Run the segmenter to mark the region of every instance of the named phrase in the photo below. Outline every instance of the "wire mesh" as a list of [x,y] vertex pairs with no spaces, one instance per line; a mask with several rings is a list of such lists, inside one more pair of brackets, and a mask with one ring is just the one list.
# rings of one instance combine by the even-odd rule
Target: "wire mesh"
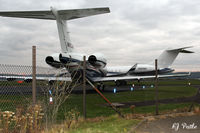
[[[59,110],[61,105],[65,102],[71,93],[75,86],[81,84],[80,79],[81,81],[81,75],[80,71],[74,71],[73,75],[70,75],[66,68],[67,66],[58,69],[36,66],[36,77],[44,77],[43,81],[39,78],[39,80],[36,80],[36,105],[41,109],[44,114],[43,121],[48,125],[56,122],[58,110]],[[14,65],[10,65],[0,64],[0,112],[4,112],[9,111],[17,113],[17,112],[23,115],[30,114],[31,110],[36,109],[33,105],[32,88],[32,79],[29,77],[32,77],[32,66]],[[62,77],[68,78],[73,80],[73,82],[70,80],[64,81],[66,80],[60,81],[56,79],[60,77],[64,78]],[[63,106],[62,109],[67,111],[70,109],[66,109],[66,106]],[[50,80],[50,77],[55,77],[55,80]],[[80,64],[77,68],[78,69],[80,68]],[[76,76],[79,75],[79,77]],[[63,115],[64,111],[62,114]]]
[[[18,107],[25,107],[23,106],[31,105],[32,101],[32,84],[31,79],[29,79],[23,78],[25,79],[16,78],[16,76],[22,77],[24,76],[25,77],[29,76],[30,78],[32,75],[32,66],[14,65],[12,65],[0,64],[0,107],[1,111],[16,111],[14,110]],[[51,76],[57,73],[59,73],[60,72],[54,69],[45,67],[41,67],[37,66],[36,69],[36,75],[45,77],[46,76]],[[37,81],[37,83],[36,92],[38,97],[42,94],[43,94],[45,89],[49,87],[48,81]]]
[[[81,64],[76,68],[80,71],[75,71],[70,75],[67,71],[67,66],[60,69],[56,69],[37,66],[36,70],[37,74],[36,73],[37,77],[42,76],[42,77],[57,76],[64,76],[71,77],[73,82],[59,81],[55,81],[51,83],[47,80],[37,80],[36,88],[37,102],[42,106],[42,110],[45,116],[43,118],[46,123],[53,122],[58,116],[60,120],[72,119],[71,116],[82,114],[82,88],[80,87],[76,89],[71,97],[66,103],[66,99],[69,98],[69,95],[73,90],[75,86],[82,84],[81,80]],[[17,76],[32,76],[32,66],[12,65],[4,65],[0,64],[0,111],[10,111],[17,112],[17,109],[21,108],[25,108],[29,107],[32,103],[32,85],[31,80],[24,80],[14,78]],[[129,112],[135,113],[153,113],[155,108],[154,104],[155,93],[154,80],[142,80],[139,82],[133,81],[135,82],[129,81],[127,85],[120,86],[116,86],[116,84],[109,82],[103,84],[107,86],[106,87],[103,93],[109,100],[117,106],[122,104],[123,106],[122,110]],[[175,110],[179,111],[176,106],[180,106],[180,111],[184,110],[188,110],[188,107],[192,107],[191,102],[193,103],[197,101],[199,104],[199,95],[196,95],[197,87],[199,87],[199,81],[194,80],[166,79],[160,79],[158,84],[159,88],[159,111],[165,110],[169,111],[171,110]],[[99,97],[97,93],[90,90],[90,89],[94,90],[87,84],[87,113],[89,117],[94,117],[104,115],[109,115],[115,113],[106,105],[104,100]],[[56,117],[56,112],[59,112],[57,116]],[[198,99],[194,99],[197,97],[198,96]]]

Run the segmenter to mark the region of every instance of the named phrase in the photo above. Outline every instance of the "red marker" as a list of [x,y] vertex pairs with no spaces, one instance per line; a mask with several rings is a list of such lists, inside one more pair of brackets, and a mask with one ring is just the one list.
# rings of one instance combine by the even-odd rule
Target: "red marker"
[[21,84],[22,83],[24,82],[22,81],[17,81],[17,83]]

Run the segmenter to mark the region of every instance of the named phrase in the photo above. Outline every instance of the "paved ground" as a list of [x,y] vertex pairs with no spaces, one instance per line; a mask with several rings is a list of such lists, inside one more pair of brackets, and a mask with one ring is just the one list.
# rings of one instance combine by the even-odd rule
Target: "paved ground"
[[[0,94],[18,94],[25,93],[27,94],[32,92],[32,87],[30,82],[30,85],[19,85],[21,86],[13,85],[13,86],[5,84],[6,85],[1,85],[0,88]],[[115,88],[117,93],[121,92],[130,91],[131,91],[131,86],[129,85],[125,85],[127,86],[118,86],[120,87],[114,86],[106,86],[106,87],[103,93],[114,93],[114,90]],[[80,87],[75,87],[72,92],[74,94],[80,94],[84,93],[82,91],[82,86],[78,86]],[[91,86],[87,85],[86,88],[86,93],[88,94],[92,93],[96,93],[96,92]],[[152,86],[145,86],[145,87],[144,89],[143,86],[136,86],[135,85],[134,90],[140,90],[138,91],[142,90],[141,91],[146,89],[146,88],[150,88]],[[37,93],[41,93],[43,89],[48,88],[48,86],[42,85],[44,86],[40,85],[42,86],[37,86]],[[200,88],[199,86],[193,86],[199,88]],[[176,85],[179,86],[184,86],[182,85]],[[176,93],[180,93],[178,92],[173,92]],[[144,91],[146,92],[149,90]]]
[[[114,93],[114,89],[116,89],[116,93],[120,92],[131,91],[131,86],[130,85],[126,85],[124,86],[118,86],[120,87],[114,86],[106,86],[103,92],[104,93]],[[81,94],[82,94],[82,86],[81,86],[74,88],[74,89],[72,93]],[[86,88],[87,93],[96,93],[96,91],[89,85],[87,85]],[[133,89],[138,90],[142,90],[143,89],[142,86],[135,86],[135,88]],[[148,87],[150,87],[149,85]]]
[[186,116],[170,117],[162,119],[154,120],[148,120],[144,122],[140,125],[133,131],[130,132],[135,133],[200,133],[200,115],[193,115],[191,116]]
[[[16,85],[10,86],[12,85],[5,85],[7,84],[0,86],[0,94],[19,94],[23,93],[27,94],[32,92],[32,88],[31,84],[29,85],[22,85],[18,86]],[[130,91],[131,87],[127,85],[128,86],[122,86],[118,87],[112,86],[108,86],[106,87],[104,92],[107,93],[113,93],[113,89],[116,88],[117,93],[119,92]],[[75,87],[72,92],[74,94],[81,94],[83,93],[82,88],[82,86],[78,86],[80,87]],[[86,90],[88,94],[92,93],[96,93],[96,91],[90,86],[88,85],[86,86],[87,90]],[[41,93],[43,89],[48,88],[49,87],[44,85],[42,86],[37,86],[37,93]],[[142,90],[142,86],[136,86],[135,89],[140,90]]]

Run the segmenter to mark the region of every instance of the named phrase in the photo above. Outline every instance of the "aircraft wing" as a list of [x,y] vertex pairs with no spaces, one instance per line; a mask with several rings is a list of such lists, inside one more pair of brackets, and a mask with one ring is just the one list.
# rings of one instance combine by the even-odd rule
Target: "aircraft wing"
[[[133,76],[129,75],[131,76],[121,76],[121,77],[119,76],[115,77],[117,76],[113,77],[102,77],[92,78],[91,80],[94,82],[103,82],[110,81],[125,80],[135,80],[146,79],[150,79],[155,78],[155,75],[149,76]],[[187,74],[180,74],[166,75],[158,75],[158,78],[162,78],[175,77],[183,77],[188,76],[191,74],[189,73]]]
[[[69,20],[79,18],[90,16],[96,15],[98,14],[109,13],[110,11],[108,7],[105,7],[101,8],[94,8],[80,9],[62,10],[58,10],[58,13],[61,18],[65,20]],[[0,16],[7,17],[27,18],[40,19],[54,20],[56,19],[53,13],[52,14],[52,10],[47,10],[45,11],[0,11]]]
[[[62,77],[48,76],[36,76],[36,80],[52,81],[71,81],[71,78],[69,77]],[[0,81],[4,80],[5,82],[5,80],[8,81],[22,80],[25,81],[32,80],[32,76],[16,76],[10,75],[12,76],[0,76]]]

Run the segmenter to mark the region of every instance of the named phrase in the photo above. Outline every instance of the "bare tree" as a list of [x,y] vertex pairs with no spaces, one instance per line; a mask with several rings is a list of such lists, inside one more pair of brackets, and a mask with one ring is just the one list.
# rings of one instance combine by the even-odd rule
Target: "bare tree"
[[[76,71],[75,70],[71,76],[71,82],[69,81],[55,81],[52,83],[48,85],[48,87],[43,89],[43,90],[45,97],[43,100],[43,106],[44,104],[43,110],[44,108],[44,112],[46,115],[46,122],[49,122],[49,124],[53,124],[56,121],[57,117],[58,111],[60,107],[69,97],[71,93],[74,88],[82,83],[81,80],[82,75],[79,73],[81,72],[80,69],[81,65],[80,64]],[[63,74],[62,76],[64,76]],[[78,74],[78,78],[77,76]]]

